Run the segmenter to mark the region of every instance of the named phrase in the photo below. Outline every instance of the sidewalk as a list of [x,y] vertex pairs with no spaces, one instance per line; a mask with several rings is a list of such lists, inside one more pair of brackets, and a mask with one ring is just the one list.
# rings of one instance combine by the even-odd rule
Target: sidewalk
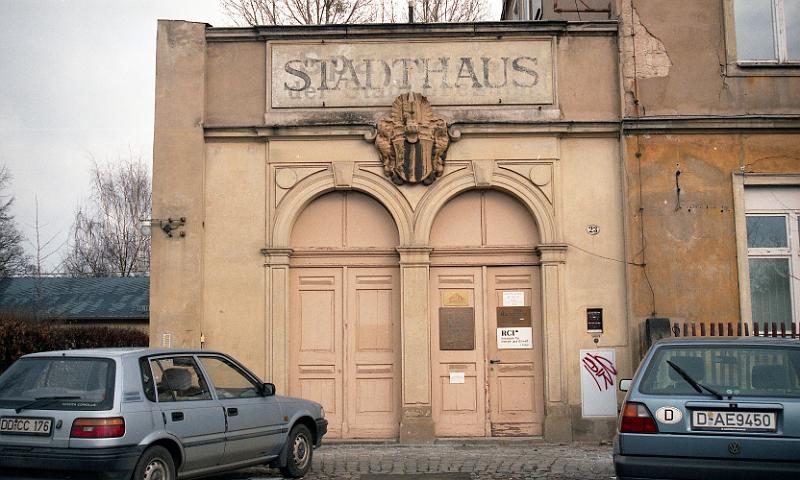
[[[563,445],[546,444],[538,440],[481,441],[467,440],[463,441],[449,440],[431,445],[414,446],[380,443],[326,443],[314,452],[312,470],[304,479],[311,480],[445,480],[520,479],[537,478],[559,480],[589,480],[614,478],[611,446],[582,443]],[[248,479],[257,480],[281,477],[277,470],[262,468],[250,468],[229,475],[214,477],[215,480],[232,479]]]

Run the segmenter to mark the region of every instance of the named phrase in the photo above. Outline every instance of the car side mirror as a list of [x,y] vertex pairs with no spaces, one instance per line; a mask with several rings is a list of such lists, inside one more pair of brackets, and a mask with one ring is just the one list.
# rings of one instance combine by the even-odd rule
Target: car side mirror
[[625,392],[629,391],[630,387],[631,387],[632,381],[631,379],[621,379],[619,382],[619,390]]
[[274,396],[276,392],[276,388],[274,384],[270,383],[264,383],[262,386],[262,393],[264,397]]

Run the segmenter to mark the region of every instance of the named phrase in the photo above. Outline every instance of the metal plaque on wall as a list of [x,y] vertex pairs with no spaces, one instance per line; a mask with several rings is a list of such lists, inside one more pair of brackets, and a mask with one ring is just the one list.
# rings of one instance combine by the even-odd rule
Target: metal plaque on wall
[[439,309],[439,338],[440,350],[474,350],[475,344],[474,307],[444,307]]
[[531,309],[530,305],[525,307],[497,307],[497,328],[520,327],[531,327]]

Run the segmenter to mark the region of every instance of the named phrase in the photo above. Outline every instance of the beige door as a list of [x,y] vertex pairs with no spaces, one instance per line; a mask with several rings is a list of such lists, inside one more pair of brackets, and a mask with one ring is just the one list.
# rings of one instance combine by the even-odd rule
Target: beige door
[[478,267],[431,268],[431,303],[432,383],[433,414],[436,436],[486,436],[485,387],[483,321],[483,292],[482,269]]
[[[492,267],[488,269],[487,307],[488,403],[492,436],[525,436],[542,435],[543,407],[544,409],[542,354],[541,309],[539,303],[538,267]],[[508,330],[517,330],[531,327],[532,348],[499,348],[497,328]],[[529,318],[519,314],[498,323],[499,312],[497,307],[503,307],[504,303],[515,305],[505,311],[513,313],[528,311]]]
[[[521,266],[517,267],[446,267],[432,268],[432,320],[431,324],[433,383],[433,411],[437,436],[530,436],[542,434],[543,408],[544,399],[543,390],[541,312],[538,297],[539,292],[538,267]],[[507,349],[498,347],[498,307],[503,307],[504,303],[529,310],[530,326],[516,328],[531,328],[532,348]],[[473,344],[466,339],[468,328],[472,328]]]
[[290,394],[318,401],[324,406],[329,423],[329,438],[392,438],[398,435],[400,410],[399,333],[399,301],[398,272],[396,268],[292,268],[292,306],[290,332]]

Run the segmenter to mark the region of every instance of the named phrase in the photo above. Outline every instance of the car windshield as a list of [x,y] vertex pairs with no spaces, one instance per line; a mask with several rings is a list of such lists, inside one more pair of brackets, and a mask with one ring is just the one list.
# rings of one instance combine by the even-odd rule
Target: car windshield
[[[671,366],[670,361],[697,383],[723,395],[735,397],[739,396],[794,397],[800,396],[800,348],[785,346],[763,346],[707,345],[686,345],[662,347],[656,351],[648,369],[643,376],[639,389],[644,394],[699,395],[696,389]],[[703,395],[709,395],[704,390]]]
[[20,359],[0,376],[0,408],[29,409],[88,410],[106,410],[111,408],[113,401],[114,375],[114,361],[107,359],[67,357],[36,357]]

